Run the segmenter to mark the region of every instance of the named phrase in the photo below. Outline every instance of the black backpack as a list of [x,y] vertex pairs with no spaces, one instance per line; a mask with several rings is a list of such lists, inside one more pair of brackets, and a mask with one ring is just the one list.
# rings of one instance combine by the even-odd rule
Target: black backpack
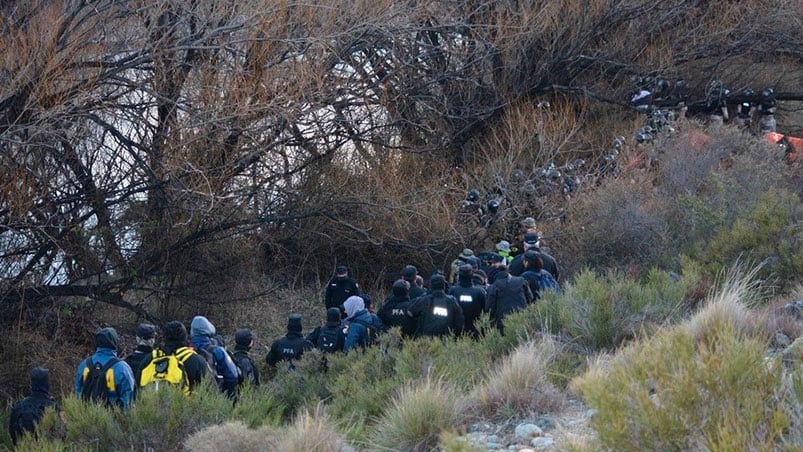
[[93,362],[90,356],[87,360],[84,372],[81,396],[84,401],[103,401],[108,404],[107,393],[109,389],[106,376],[107,372],[116,364],[121,361],[117,358],[113,357],[107,361],[105,365],[102,365],[98,362]]
[[342,330],[339,328],[320,328],[317,339],[316,348],[326,353],[333,353],[339,351],[338,343],[342,334]]
[[383,330],[379,326],[374,323],[370,323],[360,320],[356,319],[351,322],[356,323],[361,325],[365,327],[367,332],[365,347],[373,345],[377,343],[377,338]]

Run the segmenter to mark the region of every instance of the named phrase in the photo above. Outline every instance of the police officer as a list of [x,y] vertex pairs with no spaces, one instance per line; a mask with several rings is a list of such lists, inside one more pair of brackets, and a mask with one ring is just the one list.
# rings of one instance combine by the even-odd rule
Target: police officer
[[410,308],[410,314],[416,318],[416,327],[415,336],[420,337],[424,336],[437,337],[449,334],[461,334],[464,327],[464,318],[462,309],[455,299],[445,293],[446,281],[443,275],[435,273],[430,280],[430,293],[415,300]]
[[37,367],[32,370],[30,377],[31,390],[29,395],[14,404],[11,410],[9,418],[9,433],[13,444],[16,445],[18,440],[27,432],[34,433],[36,425],[40,422],[46,407],[55,406],[56,402],[49,394],[49,380],[48,369],[41,367]]
[[335,274],[328,283],[325,292],[324,301],[327,309],[333,307],[341,308],[343,302],[351,296],[360,295],[360,290],[356,281],[349,276],[348,268],[343,265],[338,265],[335,270]]
[[280,361],[288,361],[290,368],[294,367],[293,362],[301,358],[304,352],[313,349],[313,344],[307,340],[302,334],[301,314],[291,314],[288,316],[287,329],[287,334],[283,337],[278,339],[273,342],[266,357],[267,364],[274,369]]
[[379,317],[386,327],[400,327],[402,334],[407,337],[412,337],[415,332],[415,323],[408,313],[411,303],[409,295],[410,291],[410,283],[402,279],[395,281],[392,287],[392,291],[378,312]]
[[473,278],[474,268],[469,264],[464,264],[458,269],[457,284],[453,286],[449,289],[449,295],[453,296],[458,302],[463,312],[464,318],[464,331],[476,338],[480,335],[474,324],[477,319],[484,310],[486,296],[486,292],[484,288],[473,284]]
[[494,282],[487,290],[486,305],[486,310],[490,313],[491,321],[498,327],[500,331],[503,331],[503,318],[511,313],[523,309],[533,301],[533,295],[526,280],[520,277],[508,274],[507,268],[503,266],[496,275]]
[[254,342],[253,332],[249,328],[238,329],[235,333],[235,346],[232,355],[233,359],[242,372],[243,379],[243,383],[247,383],[253,387],[258,387],[260,384],[258,368],[249,354]]

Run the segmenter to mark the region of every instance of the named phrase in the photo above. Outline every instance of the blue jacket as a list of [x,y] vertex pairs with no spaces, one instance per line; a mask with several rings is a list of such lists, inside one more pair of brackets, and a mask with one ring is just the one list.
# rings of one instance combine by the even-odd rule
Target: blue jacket
[[[113,374],[113,387],[107,387],[106,397],[109,403],[125,408],[129,407],[133,397],[134,389],[134,376],[131,368],[125,361],[121,360],[110,368]],[[116,350],[109,348],[97,348],[95,353],[91,357],[84,360],[78,366],[75,377],[75,391],[76,395],[80,396],[83,388],[84,370],[88,370],[88,360],[104,365],[111,359],[117,357]]]
[[345,343],[343,351],[347,353],[352,349],[358,347],[365,347],[368,340],[368,330],[366,326],[361,323],[372,325],[377,328],[381,328],[382,326],[378,318],[370,314],[366,309],[362,309],[349,318],[345,319],[344,323],[348,326],[348,331],[346,335]]
[[191,344],[196,350],[208,352],[212,354],[214,362],[214,372],[223,379],[222,389],[230,396],[235,395],[239,379],[236,365],[224,348],[217,345],[207,335],[193,335],[191,338]]

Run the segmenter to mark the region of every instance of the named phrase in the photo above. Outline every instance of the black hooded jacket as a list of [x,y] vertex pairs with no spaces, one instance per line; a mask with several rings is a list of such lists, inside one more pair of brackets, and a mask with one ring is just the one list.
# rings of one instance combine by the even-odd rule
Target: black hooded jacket
[[451,296],[447,295],[443,290],[432,290],[430,294],[418,298],[414,300],[410,308],[410,312],[417,320],[415,334],[416,337],[427,336],[441,336],[449,334],[458,334],[462,333],[464,326],[464,318],[462,309],[455,299]]
[[459,275],[457,285],[451,287],[449,291],[449,295],[453,296],[459,304],[463,312],[464,320],[464,330],[476,338],[479,335],[474,324],[485,308],[486,296],[486,291],[484,288],[474,285],[472,281],[472,275]]
[[289,331],[285,336],[274,341],[271,346],[266,358],[267,364],[273,368],[281,361],[293,361],[301,358],[304,352],[313,348],[313,344],[309,341],[299,331]]
[[511,275],[505,271],[498,273],[494,282],[487,290],[486,309],[490,313],[491,321],[500,328],[502,327],[502,319],[507,315],[513,312],[523,309],[533,301],[533,295],[526,280],[520,277]]

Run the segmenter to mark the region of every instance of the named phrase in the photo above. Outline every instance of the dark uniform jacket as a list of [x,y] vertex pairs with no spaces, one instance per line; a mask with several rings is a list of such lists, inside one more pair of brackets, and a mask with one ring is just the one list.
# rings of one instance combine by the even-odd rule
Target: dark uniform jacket
[[387,328],[396,327],[400,327],[402,334],[409,337],[413,336],[415,332],[416,322],[409,314],[409,309],[411,305],[411,301],[409,297],[401,297],[391,294],[387,299],[380,309],[377,314]]
[[9,433],[13,444],[16,445],[17,442],[25,432],[34,432],[36,426],[41,420],[43,414],[46,408],[55,405],[54,399],[50,397],[47,392],[36,391],[32,391],[30,395],[15,403],[11,410],[9,418]]
[[462,309],[455,299],[451,296],[445,294],[444,290],[433,290],[430,294],[414,300],[410,309],[410,313],[417,319],[415,337],[428,336],[440,336],[448,334],[458,334],[462,333],[464,325],[464,318]]
[[132,353],[125,358],[125,360],[131,368],[135,379],[135,394],[140,385],[142,370],[150,363],[152,356],[153,348],[145,345],[138,345]]
[[281,361],[287,361],[291,362],[300,358],[304,352],[313,348],[313,344],[304,338],[302,334],[298,332],[288,332],[285,336],[273,342],[266,357],[267,364],[273,368]]
[[464,320],[464,330],[474,337],[478,337],[478,332],[474,324],[485,308],[486,296],[486,290],[482,287],[473,285],[470,277],[466,280],[458,277],[458,284],[450,288],[449,295],[453,296],[459,304],[463,312]]
[[328,283],[325,293],[325,305],[327,309],[333,307],[341,308],[341,306],[345,300],[351,296],[359,295],[360,293],[359,288],[355,280],[347,276],[343,277],[334,276]]
[[[310,342],[314,347],[326,352],[331,353],[339,351],[343,351],[346,336],[343,331],[343,327],[339,324],[328,324],[323,326],[319,326],[315,328],[306,336],[306,340]],[[326,343],[332,344],[327,347]]]
[[236,345],[232,354],[233,359],[242,372],[243,379],[243,383],[247,383],[254,387],[258,387],[260,384],[258,369],[253,360],[249,355],[249,348]]
[[533,301],[533,295],[526,280],[520,277],[512,276],[506,272],[499,272],[494,283],[487,289],[486,308],[490,312],[491,321],[501,328],[503,318],[510,313],[523,309]]

